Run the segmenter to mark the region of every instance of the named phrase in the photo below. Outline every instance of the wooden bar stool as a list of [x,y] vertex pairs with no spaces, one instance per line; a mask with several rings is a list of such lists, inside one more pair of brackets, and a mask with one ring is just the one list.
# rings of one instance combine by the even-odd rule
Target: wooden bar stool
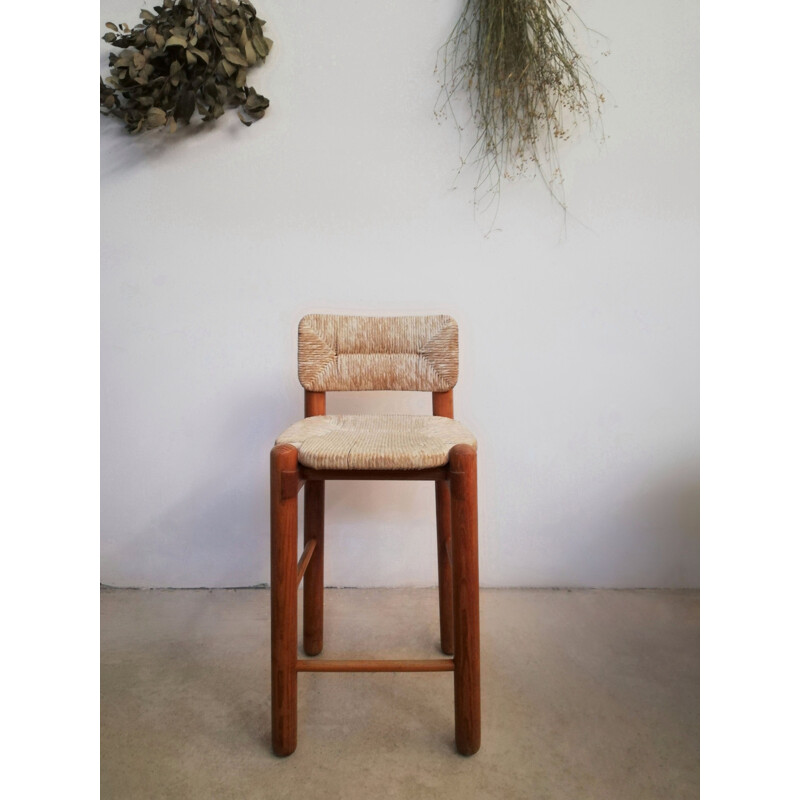
[[[449,316],[399,317],[371,317],[308,315],[300,321],[298,355],[300,383],[305,390],[305,418],[281,433],[271,453],[271,660],[272,748],[279,757],[293,754],[297,743],[297,673],[304,672],[454,672],[455,744],[462,755],[472,755],[480,748],[480,686],[476,440],[469,431],[453,419],[453,388],[458,378],[458,328]],[[297,589],[304,581],[303,650],[307,656],[317,656],[323,648],[324,493],[326,480],[428,480],[435,484],[438,556],[441,651],[454,657],[425,660],[320,660],[297,657]],[[326,416],[326,391],[412,390],[433,392],[433,416],[391,415]],[[297,532],[298,493],[305,486],[304,548],[298,563]]]

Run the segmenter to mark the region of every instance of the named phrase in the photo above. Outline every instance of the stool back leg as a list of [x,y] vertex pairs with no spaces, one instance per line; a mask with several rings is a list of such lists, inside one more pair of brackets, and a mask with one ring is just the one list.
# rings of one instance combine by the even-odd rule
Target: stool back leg
[[481,733],[480,704],[480,661],[477,498],[477,455],[474,449],[466,445],[457,445],[450,450],[450,473],[452,524],[454,646],[455,731],[457,751],[464,755],[472,755],[480,749]]
[[316,539],[316,545],[303,579],[303,650],[309,656],[317,656],[323,650],[323,605],[324,583],[324,515],[325,481],[307,481],[304,490],[304,543],[308,544],[309,540]]
[[450,562],[451,536],[451,504],[450,487],[448,481],[435,481],[437,536],[439,605],[440,627],[440,639],[442,652],[448,655],[453,655],[453,594],[452,571]]
[[290,445],[276,445],[271,452],[271,533],[270,540],[271,562],[271,691],[272,749],[277,756],[287,756],[295,751],[297,738],[297,449]]

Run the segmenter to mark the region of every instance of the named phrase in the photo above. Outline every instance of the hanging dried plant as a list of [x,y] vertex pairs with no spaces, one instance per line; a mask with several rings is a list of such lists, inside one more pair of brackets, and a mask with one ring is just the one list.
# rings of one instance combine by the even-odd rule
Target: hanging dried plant
[[224,113],[226,106],[239,107],[238,116],[246,126],[263,117],[270,102],[245,83],[248,68],[264,61],[273,43],[262,34],[265,22],[257,17],[257,12],[249,0],[164,0],[163,5],[154,7],[153,12],[142,10],[139,17],[144,21],[131,28],[126,24],[105,23],[111,31],[102,38],[123,52],[108,55],[112,75],[100,83],[100,112],[121,118],[130,134],[163,126],[173,133],[179,122],[188,124],[196,109],[205,122],[216,119]]
[[464,162],[477,161],[476,202],[498,190],[502,180],[533,172],[541,175],[551,192],[563,206],[557,151],[557,142],[568,138],[572,129],[581,118],[591,121],[598,116],[603,98],[584,61],[567,38],[567,30],[574,34],[576,29],[570,18],[580,21],[569,6],[559,0],[465,0],[465,7],[449,38],[441,50],[438,67],[442,88],[437,114],[455,113],[453,100],[465,94],[469,99],[471,115],[476,129],[475,139]]

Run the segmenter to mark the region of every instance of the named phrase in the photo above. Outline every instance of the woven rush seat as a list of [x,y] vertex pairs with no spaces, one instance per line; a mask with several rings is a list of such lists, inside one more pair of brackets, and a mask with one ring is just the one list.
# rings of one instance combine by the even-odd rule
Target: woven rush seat
[[315,469],[386,470],[426,469],[447,464],[451,447],[462,443],[477,448],[476,439],[466,427],[452,419],[438,416],[396,415],[328,415],[308,417],[292,425],[277,438],[276,444],[292,444],[298,451],[298,461],[305,466]]

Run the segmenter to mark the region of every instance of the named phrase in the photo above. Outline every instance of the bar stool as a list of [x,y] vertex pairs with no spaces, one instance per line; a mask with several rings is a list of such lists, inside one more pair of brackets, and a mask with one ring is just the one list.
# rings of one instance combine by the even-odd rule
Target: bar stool
[[[367,317],[308,314],[299,323],[298,352],[299,380],[305,391],[305,417],[278,436],[270,458],[271,532],[271,679],[272,748],[277,756],[293,754],[297,743],[297,674],[303,672],[453,672],[456,747],[459,753],[472,756],[480,748],[480,686],[476,440],[470,432],[453,418],[453,389],[458,377],[458,327],[450,316]],[[303,581],[303,650],[308,657],[320,654],[323,642],[324,493],[327,480],[425,480],[435,482],[441,650],[451,657],[425,660],[331,660],[297,657],[297,589]],[[433,398],[433,415],[325,415],[326,391],[429,390]],[[297,543],[298,493],[304,487],[304,548],[298,563]]]

